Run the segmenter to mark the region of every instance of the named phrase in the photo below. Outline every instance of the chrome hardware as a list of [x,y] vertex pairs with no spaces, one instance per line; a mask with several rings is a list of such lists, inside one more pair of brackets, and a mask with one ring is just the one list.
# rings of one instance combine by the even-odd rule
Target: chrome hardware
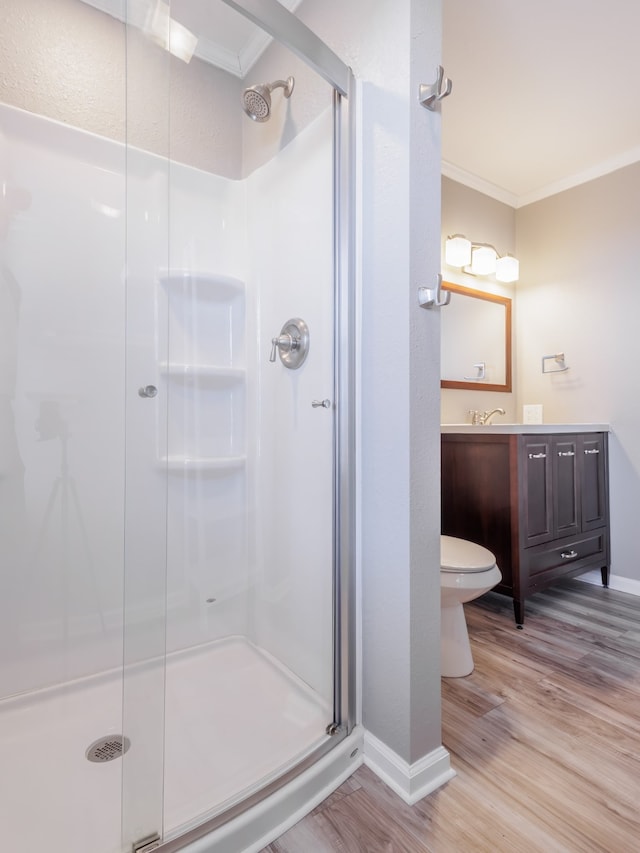
[[160,835],[156,833],[138,841],[133,843],[132,848],[132,853],[151,853],[151,851],[155,850],[160,846],[161,840]]
[[[563,352],[545,356],[542,357],[542,373],[557,373],[566,371],[570,368],[565,363],[565,354]],[[550,370],[546,370],[546,362],[550,360],[554,360],[558,366],[557,368]]]
[[140,397],[145,398],[152,398],[156,396],[158,392],[157,386],[152,385],[148,385],[139,388],[138,393]]
[[449,95],[452,90],[452,81],[448,78],[444,76],[444,70],[442,66],[438,64],[437,69],[437,76],[434,84],[420,84],[419,89],[419,103],[424,107],[432,111],[436,110],[438,102]]
[[451,299],[451,292],[448,290],[443,298],[441,290],[442,280],[442,276],[438,273],[436,288],[418,287],[418,293],[419,305],[424,308],[441,307],[448,305]]
[[578,557],[578,553],[573,550],[567,553],[561,551],[561,555],[560,555],[562,559],[573,559],[577,557]]
[[311,404],[313,408],[317,408],[321,407],[327,409],[331,408],[331,402],[328,398],[321,401],[317,400],[313,400]]
[[573,451],[568,451],[564,452],[558,451],[558,456],[561,457],[571,457],[575,456],[575,452]]
[[499,414],[504,415],[505,411],[502,407],[497,407],[490,411],[486,411],[479,416],[479,421],[481,425],[488,425],[491,417],[495,414]]
[[297,345],[290,334],[272,338],[272,348],[269,360],[271,363],[275,363],[276,359],[276,353],[278,349],[286,353],[294,349]]
[[547,454],[543,452],[539,452],[541,453],[533,454],[528,454],[528,458],[531,459],[542,459],[546,458]]
[[463,379],[469,381],[480,381],[486,379],[486,365],[483,361],[479,363],[476,363],[472,366],[477,370],[477,374],[474,376],[463,376]]
[[343,727],[335,722],[331,722],[333,723],[328,724],[325,730],[327,735],[333,736],[337,734],[341,731]]
[[585,455],[590,455],[599,454],[599,449],[585,449],[584,452]]
[[280,359],[284,366],[290,369],[298,369],[306,359],[309,349],[309,330],[307,324],[299,318],[294,318],[287,321],[282,328],[279,336],[272,338],[272,347],[269,359],[272,363],[276,361],[276,352],[280,354]]

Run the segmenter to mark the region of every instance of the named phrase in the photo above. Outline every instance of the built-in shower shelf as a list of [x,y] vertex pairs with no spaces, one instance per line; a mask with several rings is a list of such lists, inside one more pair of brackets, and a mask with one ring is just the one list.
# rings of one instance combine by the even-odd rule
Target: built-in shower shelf
[[206,365],[175,363],[165,363],[160,365],[161,372],[170,378],[190,385],[209,386],[213,388],[225,388],[244,383],[246,376],[246,372],[243,368],[221,367]]
[[236,278],[202,271],[182,270],[171,270],[160,273],[159,280],[165,286],[179,289],[183,294],[192,295],[198,299],[225,301],[244,293],[245,287],[244,282]]
[[162,465],[167,467],[169,471],[179,472],[200,471],[214,473],[223,473],[229,471],[239,470],[243,469],[246,463],[246,456],[204,457],[170,456],[160,460]]

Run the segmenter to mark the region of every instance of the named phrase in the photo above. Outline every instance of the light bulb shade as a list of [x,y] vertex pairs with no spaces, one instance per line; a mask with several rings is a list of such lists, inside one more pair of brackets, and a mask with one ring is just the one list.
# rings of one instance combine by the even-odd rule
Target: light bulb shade
[[471,242],[461,235],[447,238],[445,245],[445,260],[447,265],[454,267],[463,267],[469,264],[471,260]]
[[492,247],[486,246],[479,246],[473,248],[471,260],[471,272],[475,275],[489,275],[494,273],[496,269],[497,255],[496,251]]
[[519,260],[512,256],[508,255],[498,259],[496,263],[496,268],[495,275],[497,280],[501,282],[508,283],[518,281],[519,277]]

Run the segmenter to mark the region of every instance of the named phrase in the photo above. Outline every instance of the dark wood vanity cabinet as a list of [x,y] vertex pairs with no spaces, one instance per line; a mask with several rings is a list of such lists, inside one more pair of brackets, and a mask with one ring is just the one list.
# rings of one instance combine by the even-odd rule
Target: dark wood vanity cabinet
[[503,578],[496,590],[513,597],[516,624],[524,623],[524,598],[562,578],[577,575],[594,568],[601,568],[603,585],[608,585],[610,554],[609,542],[607,434],[602,432],[567,434],[482,434],[480,426],[478,434],[454,433],[442,434],[442,533],[479,542],[494,553]]

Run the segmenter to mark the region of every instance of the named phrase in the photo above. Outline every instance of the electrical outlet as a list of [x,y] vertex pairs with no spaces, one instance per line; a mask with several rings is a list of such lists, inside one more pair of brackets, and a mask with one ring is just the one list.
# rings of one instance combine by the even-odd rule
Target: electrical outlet
[[543,424],[543,406],[539,403],[534,405],[523,405],[523,424]]

